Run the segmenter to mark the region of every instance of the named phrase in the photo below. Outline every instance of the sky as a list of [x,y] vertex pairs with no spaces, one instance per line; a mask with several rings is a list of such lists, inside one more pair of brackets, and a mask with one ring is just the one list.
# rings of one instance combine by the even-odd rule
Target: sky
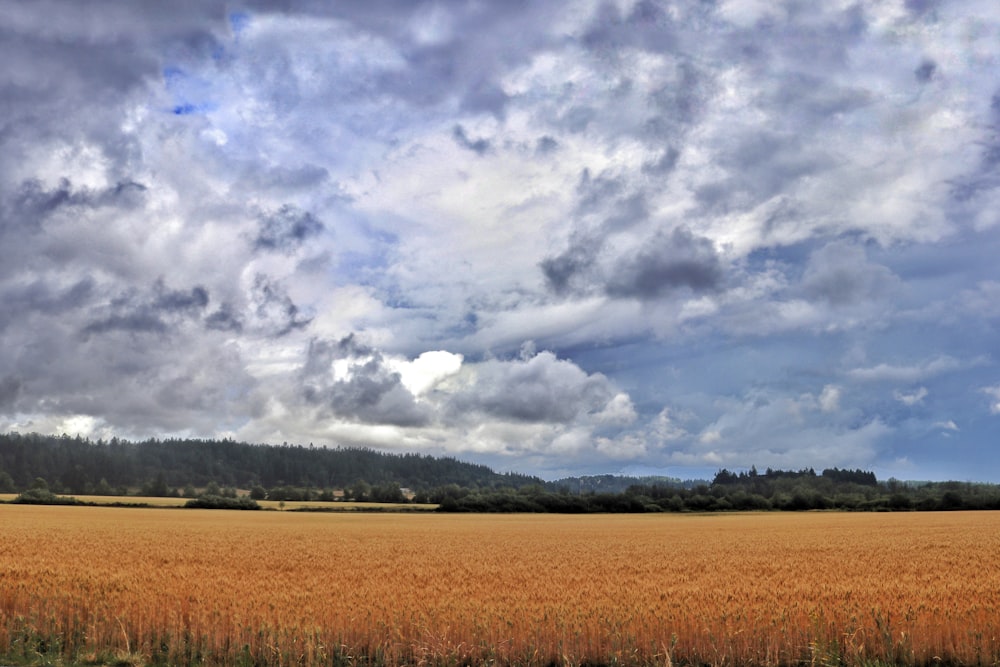
[[0,430],[108,438],[187,437],[357,447],[446,456],[544,477],[614,473],[699,477],[724,468],[864,468],[885,478],[1000,482],[1000,6],[993,0],[765,0],[417,2],[0,0]]

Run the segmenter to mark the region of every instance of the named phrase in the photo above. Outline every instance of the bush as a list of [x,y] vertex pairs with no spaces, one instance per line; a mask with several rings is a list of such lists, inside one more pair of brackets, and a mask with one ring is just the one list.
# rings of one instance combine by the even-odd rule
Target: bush
[[206,494],[194,499],[186,501],[184,508],[217,509],[254,510],[259,510],[260,506],[256,501],[248,497],[233,498],[216,495]]
[[24,504],[61,505],[71,505],[86,504],[72,497],[55,495],[47,489],[39,488],[32,488],[22,493],[11,502],[15,503]]

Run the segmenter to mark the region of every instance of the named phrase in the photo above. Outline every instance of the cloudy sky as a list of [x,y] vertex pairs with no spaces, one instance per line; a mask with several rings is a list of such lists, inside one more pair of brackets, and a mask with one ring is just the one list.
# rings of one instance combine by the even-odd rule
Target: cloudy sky
[[885,477],[1000,481],[1000,8],[994,0],[686,0],[655,2],[300,2],[0,1],[0,430],[85,435],[230,437],[254,442],[346,445],[451,456],[546,477],[611,472],[697,477],[724,467],[863,467]]

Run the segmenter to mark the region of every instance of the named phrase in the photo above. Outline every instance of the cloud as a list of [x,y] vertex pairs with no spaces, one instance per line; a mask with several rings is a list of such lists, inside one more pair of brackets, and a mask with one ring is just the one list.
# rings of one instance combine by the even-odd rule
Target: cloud
[[277,337],[284,336],[295,330],[306,328],[311,318],[301,317],[299,308],[292,300],[281,285],[263,274],[257,274],[254,278],[251,294],[252,312],[258,329],[270,336]]
[[720,261],[710,240],[696,237],[686,228],[677,228],[669,235],[657,235],[633,256],[620,260],[613,270],[606,289],[610,295],[617,297],[634,297],[645,299],[661,297],[677,289],[685,288],[695,292],[715,291],[720,288],[723,280],[723,272]]
[[841,388],[834,385],[825,385],[818,399],[820,407],[823,412],[835,412],[840,408]]
[[393,371],[379,352],[357,342],[352,335],[335,343],[319,340],[312,340],[302,371],[303,395],[308,403],[321,406],[325,414],[371,424],[387,424],[395,426],[424,426],[430,419],[428,412],[417,403],[414,396],[403,383],[400,373]]
[[458,145],[475,153],[482,155],[491,149],[490,142],[482,138],[474,140],[470,139],[467,134],[465,128],[460,125],[455,125],[452,135]]
[[603,375],[586,373],[570,361],[558,359],[552,352],[541,352],[528,359],[510,361],[488,360],[471,367],[465,389],[451,400],[451,411],[460,415],[479,414],[498,419],[532,423],[569,423],[581,418],[592,417],[604,418],[605,412],[616,413],[628,412],[628,405],[622,405],[623,399]]
[[984,387],[981,391],[989,397],[991,398],[990,412],[995,415],[1000,413],[1000,386],[994,386],[992,387]]
[[390,365],[400,374],[400,382],[415,396],[421,396],[434,388],[438,383],[460,371],[463,361],[463,356],[442,350],[424,352],[411,361],[390,361]]
[[691,231],[680,226],[668,234],[659,232],[633,251],[621,254],[607,262],[609,266],[603,269],[600,255],[606,243],[596,238],[575,238],[567,250],[559,255],[542,260],[540,266],[551,289],[559,295],[575,290],[584,293],[592,286],[600,285],[606,294],[614,298],[658,299],[682,290],[694,293],[713,292],[722,288],[725,275],[721,261],[709,239],[693,235]]
[[946,420],[948,421],[935,422],[933,425],[934,428],[942,430],[948,432],[956,432],[960,430],[956,423],[952,420]]
[[[923,471],[942,463],[938,450],[921,449],[912,408],[919,405],[920,425],[954,422],[951,459],[975,462],[966,477],[994,469],[966,387],[989,386],[997,306],[995,272],[1000,203],[995,11],[987,0],[828,5],[806,13],[767,3],[479,3],[311,4],[249,0],[235,12],[223,2],[83,4],[7,2],[0,39],[0,304],[0,425],[138,435],[192,434],[362,445],[474,456],[479,461],[530,471],[604,472],[623,461],[646,465],[860,465],[906,458]],[[526,339],[547,351],[518,350]]]
[[260,228],[254,243],[254,248],[262,250],[277,250],[287,252],[302,244],[310,237],[318,234],[324,230],[323,224],[307,211],[302,211],[292,204],[285,204],[275,212],[262,216],[260,220]]
[[982,359],[963,361],[947,355],[942,355],[915,365],[904,366],[881,363],[873,367],[852,369],[847,373],[850,378],[865,382],[902,382],[913,383],[940,375],[983,363]]
[[845,306],[863,302],[880,301],[898,287],[898,280],[888,268],[868,262],[864,248],[842,241],[829,243],[811,255],[802,278],[803,291],[809,298],[824,301],[834,306]]
[[893,398],[907,406],[912,406],[921,404],[928,394],[928,390],[924,387],[920,386],[911,393],[905,393],[896,389],[893,393]]

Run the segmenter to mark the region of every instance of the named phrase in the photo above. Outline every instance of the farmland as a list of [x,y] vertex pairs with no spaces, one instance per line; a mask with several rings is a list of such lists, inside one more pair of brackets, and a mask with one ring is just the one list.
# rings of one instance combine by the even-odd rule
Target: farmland
[[298,665],[373,661],[382,664],[576,664],[589,661],[646,664],[863,664],[868,662],[995,664],[1000,656],[1000,513],[847,514],[839,513],[616,516],[247,513],[1,505],[0,510],[0,652],[8,661],[113,663]]

